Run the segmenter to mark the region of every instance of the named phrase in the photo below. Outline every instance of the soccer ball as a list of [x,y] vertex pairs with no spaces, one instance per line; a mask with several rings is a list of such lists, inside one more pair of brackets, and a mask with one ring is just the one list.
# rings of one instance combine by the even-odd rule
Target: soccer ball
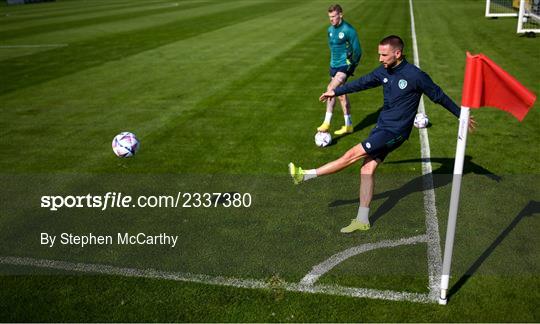
[[122,132],[113,138],[112,145],[113,152],[119,157],[123,158],[127,158],[132,157],[136,153],[140,146],[139,142],[137,138],[133,133],[129,132]]
[[325,147],[331,143],[332,139],[330,133],[326,132],[317,132],[315,135],[315,144],[320,147]]
[[422,113],[417,113],[414,120],[414,126],[418,128],[424,128],[428,126],[429,122],[428,116]]

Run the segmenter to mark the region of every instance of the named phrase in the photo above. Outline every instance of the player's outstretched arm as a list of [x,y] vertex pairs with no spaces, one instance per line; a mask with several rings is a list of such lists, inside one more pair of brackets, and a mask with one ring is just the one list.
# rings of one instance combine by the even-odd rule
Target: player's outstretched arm
[[380,75],[380,70],[383,68],[378,68],[370,73],[363,76],[355,80],[338,87],[333,90],[328,90],[321,95],[319,99],[320,101],[324,102],[333,97],[360,91],[372,88],[378,86],[382,85],[382,78]]

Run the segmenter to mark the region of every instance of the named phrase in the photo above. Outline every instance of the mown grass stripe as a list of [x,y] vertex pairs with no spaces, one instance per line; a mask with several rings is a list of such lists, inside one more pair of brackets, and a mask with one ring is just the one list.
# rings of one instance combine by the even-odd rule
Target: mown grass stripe
[[[56,7],[60,10],[57,10],[50,12],[46,10],[31,10],[31,6],[26,6],[19,8],[0,9],[0,16],[3,16],[0,20],[0,25],[15,25],[27,23],[39,23],[45,20],[50,20],[68,15],[72,16],[83,15],[99,15],[102,11],[119,10],[123,10],[127,7],[136,8],[144,7],[145,5],[128,4],[115,1],[111,1],[101,5],[102,6],[94,6],[88,3],[72,3],[70,7]],[[53,4],[58,6],[61,4],[57,2]]]
[[[6,5],[3,1],[4,6],[0,6],[0,11],[8,13],[21,13],[26,15],[31,14],[35,14],[40,15],[52,13],[62,13],[68,11],[72,11],[76,6],[80,6],[83,1],[86,9],[91,10],[101,7],[108,7],[112,5],[132,5],[137,2],[147,2],[143,0],[122,1],[118,0],[93,0],[95,1],[79,0],[72,1],[66,0],[61,0],[53,2],[46,2],[23,5]],[[161,0],[159,1],[152,1],[155,2],[163,2],[167,0]]]
[[136,12],[118,13],[82,19],[75,19],[69,14],[65,15],[65,20],[58,19],[52,23],[43,24],[14,30],[13,29],[9,30],[0,31],[0,38],[3,42],[30,35],[35,35],[43,33],[49,33],[74,28],[81,28],[87,26],[97,25],[112,22],[119,22],[123,20],[135,19],[141,17],[148,17],[165,13],[170,13],[174,11],[182,11],[202,7],[208,5],[205,3],[192,3],[182,6],[171,6],[162,8],[148,9],[142,9]]
[[48,48],[61,47],[65,47],[69,45],[67,44],[22,44],[20,45],[0,45],[0,49],[20,48]]
[[269,2],[267,3],[259,3],[198,17],[176,21],[162,25],[135,31],[124,32],[79,43],[70,43],[69,47],[57,49],[26,56],[9,59],[0,62],[0,71],[2,71],[0,95],[48,81],[63,76],[81,71],[96,66],[158,47],[222,28],[291,8],[301,3]]
[[[135,11],[150,7],[162,6],[166,5],[186,3],[186,1],[179,1],[169,0],[171,1],[149,2],[140,2],[134,1],[126,3],[125,2],[111,1],[101,2],[99,5],[95,4],[73,2],[69,7],[62,7],[62,9],[49,13],[45,10],[37,10],[31,11],[29,7],[25,6],[22,10],[2,10],[0,13],[0,25],[4,28],[13,26],[15,28],[19,25],[28,23],[32,25],[40,24],[44,21],[51,20],[68,16],[72,18],[80,16],[98,16],[104,12],[127,11],[131,10]],[[211,2],[209,1],[200,1],[203,2]]]

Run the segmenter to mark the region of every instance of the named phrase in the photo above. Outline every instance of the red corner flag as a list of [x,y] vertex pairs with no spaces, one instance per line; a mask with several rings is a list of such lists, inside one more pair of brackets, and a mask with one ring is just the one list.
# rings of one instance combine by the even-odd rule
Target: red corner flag
[[483,54],[473,55],[467,52],[465,75],[462,96],[462,106],[472,108],[479,108],[483,106],[492,106],[511,113],[521,122],[536,100],[536,95],[526,88],[513,77],[497,65],[491,60]]

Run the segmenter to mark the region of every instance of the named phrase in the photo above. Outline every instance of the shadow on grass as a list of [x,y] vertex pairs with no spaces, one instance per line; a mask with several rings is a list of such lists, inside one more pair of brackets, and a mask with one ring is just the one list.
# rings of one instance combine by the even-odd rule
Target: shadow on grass
[[448,293],[448,298],[457,293],[476,272],[483,263],[492,253],[503,241],[524,217],[531,216],[540,213],[540,201],[535,201],[531,200],[518,214],[514,219],[499,235],[490,245],[470,267],[465,273],[450,289]]
[[[436,188],[443,187],[451,183],[453,178],[452,174],[453,170],[454,158],[431,158],[431,162],[440,163],[440,167],[431,173],[417,177],[406,183],[399,188],[374,195],[373,200],[388,198],[370,217],[370,221],[372,225],[381,217],[394,208],[399,201],[410,194]],[[482,174],[491,179],[498,182],[502,180],[502,178],[479,165],[474,163],[471,156],[466,156],[464,164],[463,174],[473,173],[478,174]],[[352,204],[358,204],[359,200],[357,196],[353,199],[343,200],[336,200],[330,203],[328,207],[335,207]],[[411,159],[392,162],[387,162],[387,164],[416,163],[423,162],[425,159]],[[433,173],[438,176],[433,177]]]
[[334,137],[332,142],[331,145],[334,145],[338,143],[340,139],[353,134],[362,130],[372,125],[375,125],[377,121],[378,116],[382,108],[379,108],[378,110],[372,113],[365,116],[364,119],[354,126],[353,131],[353,133],[346,134],[340,135]]

